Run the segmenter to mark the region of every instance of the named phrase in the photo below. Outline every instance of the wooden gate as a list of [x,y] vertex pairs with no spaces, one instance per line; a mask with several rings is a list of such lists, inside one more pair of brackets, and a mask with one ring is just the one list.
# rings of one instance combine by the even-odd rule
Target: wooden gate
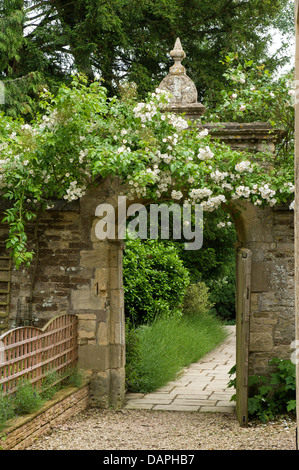
[[236,410],[238,421],[241,426],[248,426],[248,374],[249,354],[250,310],[251,275],[251,270],[252,254],[250,250],[238,247],[236,250],[236,336],[237,340],[236,351]]

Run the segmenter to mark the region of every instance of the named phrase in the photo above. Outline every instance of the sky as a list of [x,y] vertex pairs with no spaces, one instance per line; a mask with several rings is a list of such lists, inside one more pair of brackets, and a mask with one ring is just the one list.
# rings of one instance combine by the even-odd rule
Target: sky
[[[294,68],[295,58],[295,35],[294,38],[290,40],[289,41],[289,45],[287,49],[286,48],[286,53],[291,60],[289,64],[285,66],[280,68],[279,73],[283,73],[288,72],[293,66]],[[272,46],[270,46],[269,50],[271,54],[274,54],[281,47],[283,43],[283,39],[280,31],[276,29],[274,29],[270,32],[272,33],[273,42]]]

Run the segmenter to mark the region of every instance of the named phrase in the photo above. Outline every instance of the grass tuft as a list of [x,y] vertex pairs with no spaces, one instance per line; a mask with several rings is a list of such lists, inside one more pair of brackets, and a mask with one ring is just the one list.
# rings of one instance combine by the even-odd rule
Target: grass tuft
[[[169,381],[174,380],[181,369],[198,360],[212,350],[226,338],[227,334],[222,323],[214,315],[207,313],[202,315],[186,315],[181,318],[173,317],[163,317],[158,319],[151,324],[140,327],[135,331],[135,338],[134,353],[130,354],[130,344],[128,344],[127,365],[127,371],[129,371],[129,377],[127,377],[127,391],[145,393],[151,392],[167,384]],[[136,338],[138,341],[138,347],[136,347]],[[131,331],[130,340],[133,336]]]

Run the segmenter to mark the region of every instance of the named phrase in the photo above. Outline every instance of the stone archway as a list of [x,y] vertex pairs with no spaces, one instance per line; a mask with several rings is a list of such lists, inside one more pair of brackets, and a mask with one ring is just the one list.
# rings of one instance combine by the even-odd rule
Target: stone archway
[[[250,292],[245,294],[250,300],[249,346],[248,359],[249,374],[267,374],[269,359],[274,357],[289,358],[291,353],[291,343],[294,338],[294,314],[293,213],[287,207],[262,209],[247,202],[230,208],[235,224],[239,242],[237,247],[249,250],[252,254]],[[125,390],[124,385],[125,375],[124,298],[122,280],[122,271],[123,241],[101,241],[97,239],[94,232],[97,218],[94,214],[95,208],[99,203],[99,191],[95,190],[85,196],[81,202],[82,226],[88,234],[88,227],[92,227],[89,244],[80,253],[80,267],[90,272],[90,283],[80,287],[76,286],[71,292],[71,310],[79,316],[79,335],[80,345],[79,349],[80,367],[93,370],[90,401],[92,406],[122,406]],[[105,201],[117,206],[118,185],[106,182],[110,195],[107,200],[107,192],[103,189]]]
[[[51,219],[40,247],[41,258],[37,267],[36,309],[48,318],[60,312],[77,314],[79,321],[79,366],[92,371],[90,394],[90,405],[100,407],[121,407],[125,397],[125,334],[124,297],[122,281],[122,260],[124,244],[122,239],[101,241],[96,237],[95,230],[98,219],[95,214],[98,205],[106,202],[117,208],[120,189],[119,181],[107,179],[99,182],[98,187],[88,191],[80,201],[63,210],[59,205],[45,216],[44,225]],[[290,357],[291,343],[294,338],[294,244],[293,213],[286,207],[260,209],[250,204],[243,203],[239,208],[235,205],[229,208],[235,221],[240,247],[251,251],[252,257],[249,321],[249,343],[248,358],[249,374],[268,373],[268,360],[272,357]],[[220,126],[209,125],[211,135],[235,148],[246,148],[254,155],[256,151],[267,148],[275,156],[275,145],[280,137],[280,132],[273,132],[269,125],[264,123],[238,124],[225,123]],[[180,63],[184,54],[178,41],[172,55],[177,60],[171,76],[167,78],[167,88],[174,86],[176,99],[170,108],[175,112],[185,112],[187,118],[196,119],[205,110],[197,101],[197,95]],[[13,272],[11,286],[11,316],[16,317],[16,299],[28,296],[30,272]],[[182,86],[190,86],[188,94],[182,93]],[[6,231],[8,227],[1,227],[1,235]],[[182,101],[187,97],[187,102]]]
[[[288,207],[268,208],[262,209],[249,203],[238,203],[229,208],[235,223],[239,242],[238,248],[249,250],[251,258],[250,292],[245,291],[248,299],[248,374],[268,374],[268,360],[274,357],[289,358],[291,353],[291,343],[294,338],[294,317],[293,214]],[[91,283],[82,290],[75,289],[72,293],[73,309],[79,316],[82,339],[85,333],[84,344],[80,345],[80,365],[94,371],[91,388],[91,404],[95,406],[118,406],[123,403],[124,395],[125,346],[124,329],[124,305],[122,281],[122,241],[110,241],[102,242],[96,239],[94,230],[97,218],[93,215],[95,208],[101,199],[117,207],[117,199],[119,188],[117,182],[106,181],[100,186],[101,198],[98,191],[89,194],[81,201],[81,212],[86,230],[92,225],[89,249],[81,251],[80,265],[92,269]],[[239,124],[223,123],[219,126],[209,125],[211,136],[229,144],[233,148],[246,149],[254,155],[258,150],[269,150],[275,156],[275,146],[281,136],[281,131],[274,132],[267,123]],[[160,86],[172,90],[173,86],[176,98],[171,105],[171,109],[177,112],[185,112],[188,118],[195,119],[205,110],[197,101],[197,95],[192,88],[180,62],[184,56],[179,40],[172,54],[176,64]],[[186,94],[182,92],[184,86],[189,87],[190,93]],[[90,339],[86,338],[86,332],[90,332]],[[96,309],[96,313],[91,313],[91,307]]]

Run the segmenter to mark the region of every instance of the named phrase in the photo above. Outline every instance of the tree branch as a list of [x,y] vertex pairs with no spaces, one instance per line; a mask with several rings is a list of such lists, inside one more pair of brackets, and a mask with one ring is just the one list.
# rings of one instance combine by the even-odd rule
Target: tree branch
[[37,9],[43,5],[47,5],[50,3],[46,0],[43,0],[37,4],[34,5],[30,7],[24,9],[25,14],[26,13],[34,10]]

